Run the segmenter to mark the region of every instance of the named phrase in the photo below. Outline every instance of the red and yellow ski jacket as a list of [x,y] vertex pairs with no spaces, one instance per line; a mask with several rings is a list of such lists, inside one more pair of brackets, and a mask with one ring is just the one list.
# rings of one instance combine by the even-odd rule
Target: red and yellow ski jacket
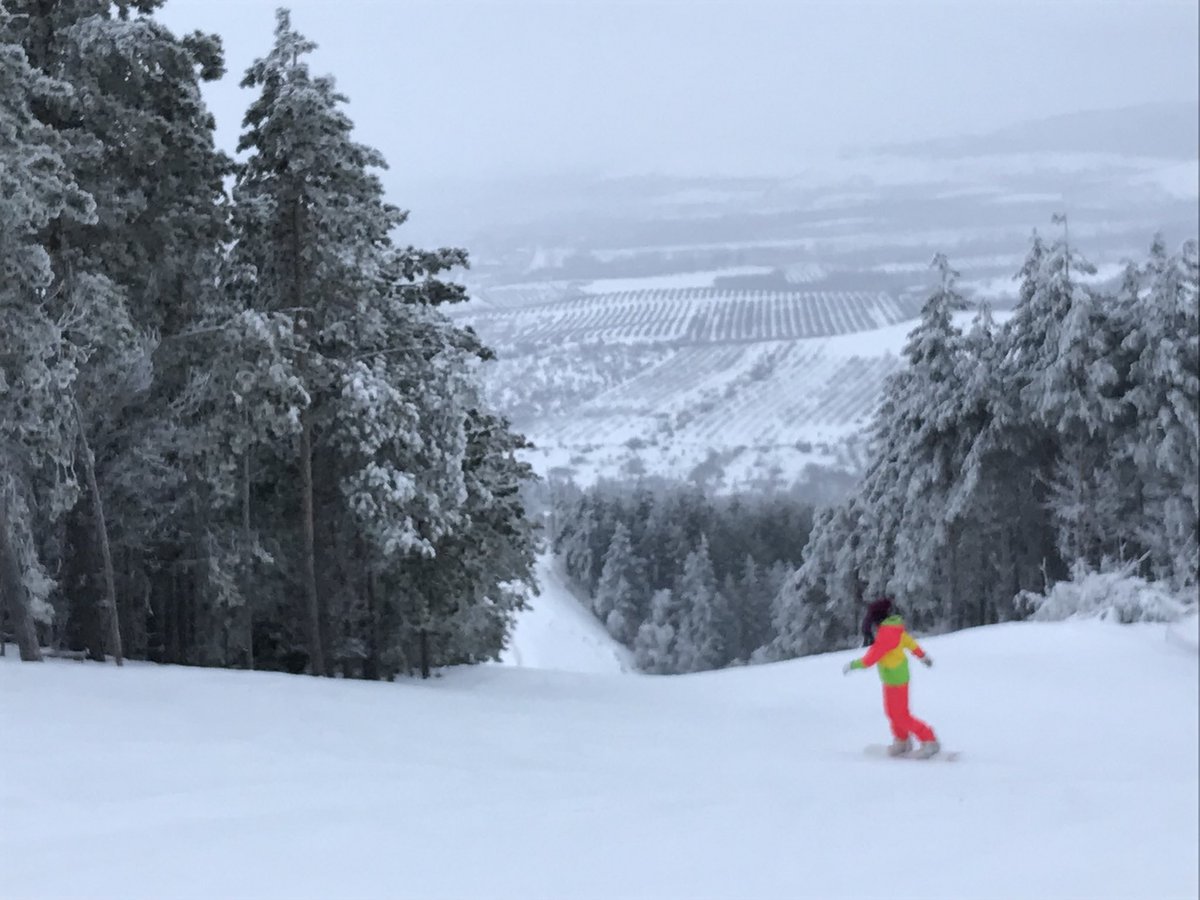
[[874,642],[863,657],[852,662],[851,669],[860,669],[867,668],[878,663],[878,669],[881,680],[884,684],[894,686],[907,684],[909,680],[909,667],[905,650],[911,651],[917,658],[924,658],[924,652],[917,642],[907,633],[902,619],[898,616],[891,616],[884,620],[880,625]]

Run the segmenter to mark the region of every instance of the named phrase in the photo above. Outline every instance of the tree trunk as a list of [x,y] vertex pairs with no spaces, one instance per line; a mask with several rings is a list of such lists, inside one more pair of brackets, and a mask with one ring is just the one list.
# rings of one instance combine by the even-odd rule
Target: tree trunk
[[180,661],[181,654],[180,633],[178,624],[181,612],[180,605],[182,601],[181,582],[178,566],[172,566],[170,573],[170,590],[165,594],[163,602],[163,625],[165,652],[164,662],[176,663]]
[[428,630],[424,627],[420,627],[419,633],[420,670],[422,679],[428,679],[431,673],[431,669],[429,647],[429,635]]
[[86,479],[92,503],[94,520],[102,561],[105,591],[105,605],[107,617],[107,636],[108,648],[119,667],[123,664],[123,653],[115,588],[115,579],[111,553],[101,495],[95,475],[94,455],[88,443],[81,410],[76,401],[75,409]]
[[243,543],[241,564],[242,578],[241,586],[245,616],[246,636],[246,666],[250,671],[255,668],[253,643],[254,629],[254,618],[251,604],[250,577],[250,565],[252,541],[250,510],[250,456],[248,448],[243,457],[243,481],[242,514]]
[[20,574],[17,556],[13,546],[8,517],[7,500],[4,491],[0,489],[0,609],[6,608],[18,645],[20,657],[23,661],[42,661],[42,656],[33,619],[29,609],[24,586]]
[[966,627],[966,614],[965,605],[959,598],[959,542],[962,528],[957,525],[952,525],[949,529],[949,562],[948,585],[948,600],[951,612],[951,616],[957,630]]
[[328,673],[321,638],[321,613],[315,571],[314,508],[312,470],[311,422],[307,412],[303,415],[300,438],[300,452],[303,546],[303,576],[307,600],[309,635],[310,663],[313,675],[323,676]]
[[364,566],[367,570],[365,581],[365,598],[367,607],[368,625],[368,648],[364,666],[363,677],[372,680],[378,680],[381,676],[382,668],[380,654],[381,639],[380,628],[380,612],[377,605],[375,583],[375,575],[368,565],[364,553]]

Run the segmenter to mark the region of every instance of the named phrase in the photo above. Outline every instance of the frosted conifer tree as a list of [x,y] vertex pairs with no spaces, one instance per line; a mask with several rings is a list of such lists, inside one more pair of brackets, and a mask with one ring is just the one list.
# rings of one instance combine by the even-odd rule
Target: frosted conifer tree
[[[185,476],[179,466],[173,400],[186,366],[173,345],[163,349],[158,340],[190,325],[197,299],[214,284],[215,255],[225,220],[221,179],[229,166],[212,145],[213,122],[202,102],[198,82],[221,75],[220,48],[215,38],[197,33],[179,40],[151,16],[162,0],[115,4],[94,0],[73,0],[48,5],[27,0],[5,0],[13,15],[8,30],[40,71],[70,87],[38,103],[40,122],[60,134],[62,157],[79,186],[93,198],[96,214],[87,220],[57,219],[42,235],[65,304],[91,316],[97,337],[73,386],[79,459],[86,486],[54,542],[63,548],[62,615],[70,642],[88,646],[94,656],[121,648],[120,634],[110,627],[117,601],[134,589],[143,595],[164,567],[147,558],[148,543],[178,542],[193,524],[178,502]],[[126,630],[140,653],[147,651],[143,610],[151,604],[126,602],[122,615],[136,614]]]
[[1132,349],[1137,352],[1130,372],[1131,390],[1126,397],[1138,413],[1134,457],[1142,476],[1147,502],[1145,536],[1159,572],[1167,575],[1180,585],[1194,585],[1197,580],[1200,510],[1198,487],[1200,463],[1200,264],[1196,241],[1188,241],[1174,257],[1166,258],[1161,248],[1152,255],[1151,282],[1145,301],[1149,313],[1141,317],[1141,335],[1130,334]]
[[854,498],[849,502],[822,510],[817,516],[809,543],[805,548],[800,566],[781,586],[773,601],[772,623],[775,636],[767,652],[769,658],[784,659],[843,646],[854,640],[858,632],[859,604],[863,587],[860,580],[859,543],[863,530],[860,498]]
[[[12,18],[0,5],[0,195],[7,199],[0,206],[0,351],[0,601],[0,614],[6,613],[17,638],[23,660],[41,659],[35,621],[49,622],[52,612],[47,599],[52,583],[40,555],[35,533],[39,498],[46,517],[60,516],[75,502],[79,489],[74,469],[76,427],[69,392],[80,359],[64,332],[67,323],[53,314],[62,305],[48,302],[62,290],[55,284],[52,261],[39,239],[40,232],[61,218],[87,222],[95,216],[92,199],[76,185],[62,158],[66,142],[33,115],[31,100],[57,97],[67,92],[66,86],[34,71],[23,48],[12,40]],[[33,494],[38,485],[49,486],[40,498]]]
[[634,558],[629,527],[622,521],[617,523],[605,557],[601,575],[593,599],[594,612],[615,639],[629,645],[634,638],[640,622],[637,594],[641,581],[638,561]]
[[1037,424],[1048,431],[1057,449],[1050,473],[1055,492],[1052,507],[1059,534],[1058,545],[1063,558],[1098,563],[1105,543],[1095,515],[1105,493],[1099,477],[1105,451],[1108,424],[1117,413],[1113,394],[1118,376],[1110,360],[1103,298],[1080,280],[1080,276],[1094,273],[1094,267],[1075,252],[1065,234],[1045,252],[1028,306],[1039,315],[1017,339],[1022,404]]
[[686,557],[674,594],[682,612],[677,637],[677,664],[679,671],[688,672],[717,668],[727,664],[732,658],[735,624],[728,601],[719,590],[711,560],[707,538],[702,536],[699,546]]
[[247,373],[241,380],[266,386],[272,434],[254,437],[268,444],[275,473],[288,473],[280,507],[299,511],[279,549],[301,577],[307,655],[311,671],[422,668],[444,661],[485,658],[499,652],[520,591],[503,588],[505,582],[529,580],[532,539],[515,491],[532,473],[512,456],[522,442],[498,419],[485,413],[475,361],[488,355],[471,333],[456,328],[436,307],[463,298],[462,289],[439,280],[440,272],[467,261],[463,251],[397,249],[389,236],[406,215],[385,201],[377,170],[385,164],[378,152],[351,139],[352,126],[331,78],[312,76],[306,58],[315,46],[292,28],[288,12],[280,10],[273,51],[250,67],[242,84],[260,91],[247,113],[240,148],[250,152],[235,185],[234,289],[243,293],[270,350],[222,369]]
[[634,644],[635,661],[639,669],[645,672],[663,674],[678,671],[678,656],[677,643],[680,615],[680,611],[671,589],[664,588],[656,591],[651,598],[649,618],[639,626]]

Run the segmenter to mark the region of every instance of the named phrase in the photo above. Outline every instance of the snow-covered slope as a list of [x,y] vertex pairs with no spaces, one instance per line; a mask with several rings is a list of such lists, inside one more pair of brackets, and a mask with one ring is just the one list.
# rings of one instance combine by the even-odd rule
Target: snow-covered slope
[[592,613],[583,606],[551,555],[546,554],[539,558],[536,572],[540,593],[529,601],[532,607],[519,615],[509,646],[503,656],[503,663],[511,666],[572,672],[613,673],[632,671],[634,667],[631,653],[613,639]]
[[592,675],[492,666],[455,671],[431,682],[368,683],[183,668],[62,662],[28,665],[0,659],[0,703],[8,730],[0,749],[0,895],[13,898],[417,898],[487,897],[491,900],[841,898],[989,900],[1039,898],[1194,900],[1198,893],[1197,653],[1159,627],[1070,623],[997,626],[926,640],[936,666],[914,673],[913,705],[963,757],[952,764],[867,758],[863,745],[887,739],[874,674],[840,675],[848,653],[688,677]]
[[[785,487],[804,477],[809,466],[857,474],[865,459],[864,433],[889,375],[897,369],[917,308],[872,295],[792,294],[687,298],[678,290],[661,302],[607,306],[595,298],[534,305],[465,318],[497,347],[498,359],[483,369],[492,400],[535,444],[527,458],[543,474],[565,475],[584,485],[602,476],[664,475],[701,481],[714,488]],[[958,315],[959,327],[971,328],[971,313]]]
[[921,306],[919,298],[874,291],[808,291],[781,284],[779,290],[735,290],[702,285],[736,269],[694,273],[696,284],[665,288],[653,278],[625,280],[616,291],[612,282],[514,285],[482,292],[475,301],[452,310],[459,321],[475,328],[499,357],[483,369],[491,400],[537,447],[527,458],[543,474],[567,475],[584,485],[597,478],[650,474],[702,480],[714,487],[782,487],[799,480],[809,464],[855,473],[860,468],[863,443],[860,433],[876,403],[885,377],[898,366],[897,353]]

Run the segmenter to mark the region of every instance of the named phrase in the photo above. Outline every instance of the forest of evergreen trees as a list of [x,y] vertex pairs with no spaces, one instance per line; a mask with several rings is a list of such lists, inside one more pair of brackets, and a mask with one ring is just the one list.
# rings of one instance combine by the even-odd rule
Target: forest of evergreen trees
[[43,649],[216,666],[237,666],[373,678],[497,656],[531,577],[536,538],[520,496],[532,473],[515,455],[525,442],[483,403],[478,367],[489,351],[437,308],[464,296],[443,274],[468,262],[462,249],[422,250],[392,242],[406,214],[383,200],[380,153],[357,142],[333,79],[312,74],[305,59],[314,48],[280,11],[274,42],[241,80],[255,95],[244,119],[237,163],[213,147],[214,120],[202,102],[201,83],[224,77],[221,44],[213,34],[174,35],[153,17],[163,0],[0,0],[0,611],[0,632],[15,636],[24,659],[38,659]]
[[870,431],[870,464],[849,500],[820,509],[810,527],[805,510],[734,497],[716,502],[678,489],[664,494],[604,486],[560,502],[555,544],[568,572],[589,595],[595,613],[649,672],[678,672],[827,651],[855,644],[865,604],[880,594],[894,595],[915,630],[945,631],[1024,617],[1031,612],[1027,599],[1078,573],[1122,568],[1187,595],[1195,594],[1200,543],[1200,303],[1197,243],[1189,240],[1173,255],[1156,239],[1145,261],[1129,264],[1115,289],[1095,287],[1094,269],[1070,244],[1064,218],[1059,239],[1048,243],[1036,233],[1021,272],[1019,301],[1011,317],[998,326],[984,301],[965,334],[953,320],[969,306],[945,257],[934,259],[938,282],[904,348],[906,365],[889,379]]
[[1019,299],[1011,317],[999,328],[984,302],[965,333],[953,324],[952,313],[968,308],[945,257],[935,259],[938,282],[904,348],[907,365],[889,380],[872,428],[871,464],[850,501],[820,513],[801,565],[776,599],[772,658],[784,658],[848,645],[856,638],[864,604],[880,593],[896,595],[912,627],[925,631],[944,631],[1024,617],[1023,593],[1039,594],[1075,573],[1119,567],[1194,595],[1200,549],[1200,302],[1197,242],[1191,239],[1172,255],[1157,238],[1142,263],[1130,262],[1112,290],[1093,285],[1095,268],[1071,246],[1065,217],[1055,217],[1061,236],[1049,243],[1036,233],[1020,273]]
[[591,608],[616,640],[633,650],[639,669],[657,673],[677,673],[716,668],[750,660],[753,652],[772,641],[772,601],[800,559],[813,525],[813,509],[807,501],[788,493],[741,495],[714,497],[694,485],[645,478],[634,485],[603,481],[588,490],[560,489],[554,501],[553,547],[571,578],[589,598]]

